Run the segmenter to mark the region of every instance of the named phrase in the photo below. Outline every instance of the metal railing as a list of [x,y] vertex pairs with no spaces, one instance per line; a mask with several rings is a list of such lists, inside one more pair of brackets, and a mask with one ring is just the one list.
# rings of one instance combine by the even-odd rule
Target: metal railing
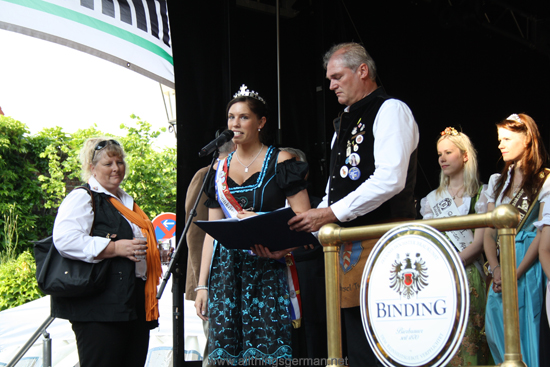
[[[502,273],[502,292],[505,350],[504,361],[500,366],[513,367],[526,367],[522,359],[519,332],[518,292],[516,278],[516,268],[515,245],[516,228],[520,220],[519,212],[512,205],[502,205],[496,208],[491,213],[452,217],[440,219],[421,220],[406,222],[395,222],[383,224],[348,228],[342,228],[335,224],[328,224],[322,227],[319,232],[319,240],[323,246],[325,259],[325,274],[327,317],[328,361],[340,361],[342,357],[342,343],[341,338],[339,256],[340,245],[346,242],[379,238],[394,227],[406,224],[420,223],[431,226],[440,231],[445,231],[488,227],[497,228],[500,246],[500,254]],[[338,365],[329,363],[330,367]]]
[[46,330],[49,326],[55,319],[55,317],[49,316],[42,324],[33,334],[29,339],[7,365],[6,367],[14,367],[34,344],[42,334],[45,337],[43,349],[43,360],[42,367],[51,367],[52,358],[51,357],[51,340]]

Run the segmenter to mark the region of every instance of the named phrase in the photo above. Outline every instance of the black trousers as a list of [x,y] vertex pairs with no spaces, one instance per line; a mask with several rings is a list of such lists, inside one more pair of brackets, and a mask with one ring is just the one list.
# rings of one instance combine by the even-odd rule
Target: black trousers
[[136,279],[135,293],[138,316],[136,320],[121,322],[71,322],[76,338],[80,367],[144,367],[148,351],[150,324],[145,321],[144,288],[145,282],[140,279]]
[[360,313],[360,307],[354,307],[350,308],[341,308],[343,343],[343,356],[348,358],[349,367],[364,367],[383,366],[376,357],[369,344],[364,331]]

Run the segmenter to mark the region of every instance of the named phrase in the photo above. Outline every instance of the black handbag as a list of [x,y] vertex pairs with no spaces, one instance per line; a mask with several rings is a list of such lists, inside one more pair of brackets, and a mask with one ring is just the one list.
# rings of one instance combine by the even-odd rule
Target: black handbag
[[[61,256],[54,245],[53,236],[48,237],[34,242],[34,252],[36,264],[36,277],[39,287],[43,293],[53,296],[62,297],[76,297],[92,295],[100,292],[105,289],[110,262],[110,259],[106,259],[98,263],[88,263],[83,261],[66,258]],[[87,186],[82,186],[78,188],[86,189],[91,196],[95,222],[95,203],[92,191]],[[93,224],[90,233],[92,236],[93,228]]]

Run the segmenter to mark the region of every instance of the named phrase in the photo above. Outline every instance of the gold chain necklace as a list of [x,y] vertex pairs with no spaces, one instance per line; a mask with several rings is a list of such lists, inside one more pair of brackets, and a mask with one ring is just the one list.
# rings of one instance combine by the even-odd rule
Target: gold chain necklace
[[455,200],[455,199],[459,192],[463,189],[464,185],[461,185],[458,189],[453,195],[451,192],[450,187],[449,185],[448,190],[451,195],[453,200]]
[[238,153],[236,150],[235,155],[239,163],[244,167],[245,167],[245,173],[248,173],[249,169],[247,168],[254,163],[254,162],[258,157],[262,151],[264,146],[263,144],[263,142],[260,150],[256,156],[254,158],[248,165],[244,165],[239,158]]

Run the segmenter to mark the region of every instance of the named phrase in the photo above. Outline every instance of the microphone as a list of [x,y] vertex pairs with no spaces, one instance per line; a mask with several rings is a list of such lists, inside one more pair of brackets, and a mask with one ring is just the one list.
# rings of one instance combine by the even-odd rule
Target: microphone
[[234,132],[230,130],[226,130],[220,134],[217,138],[213,140],[201,149],[199,153],[199,157],[203,157],[208,155],[212,153],[218,148],[233,138],[234,134]]

